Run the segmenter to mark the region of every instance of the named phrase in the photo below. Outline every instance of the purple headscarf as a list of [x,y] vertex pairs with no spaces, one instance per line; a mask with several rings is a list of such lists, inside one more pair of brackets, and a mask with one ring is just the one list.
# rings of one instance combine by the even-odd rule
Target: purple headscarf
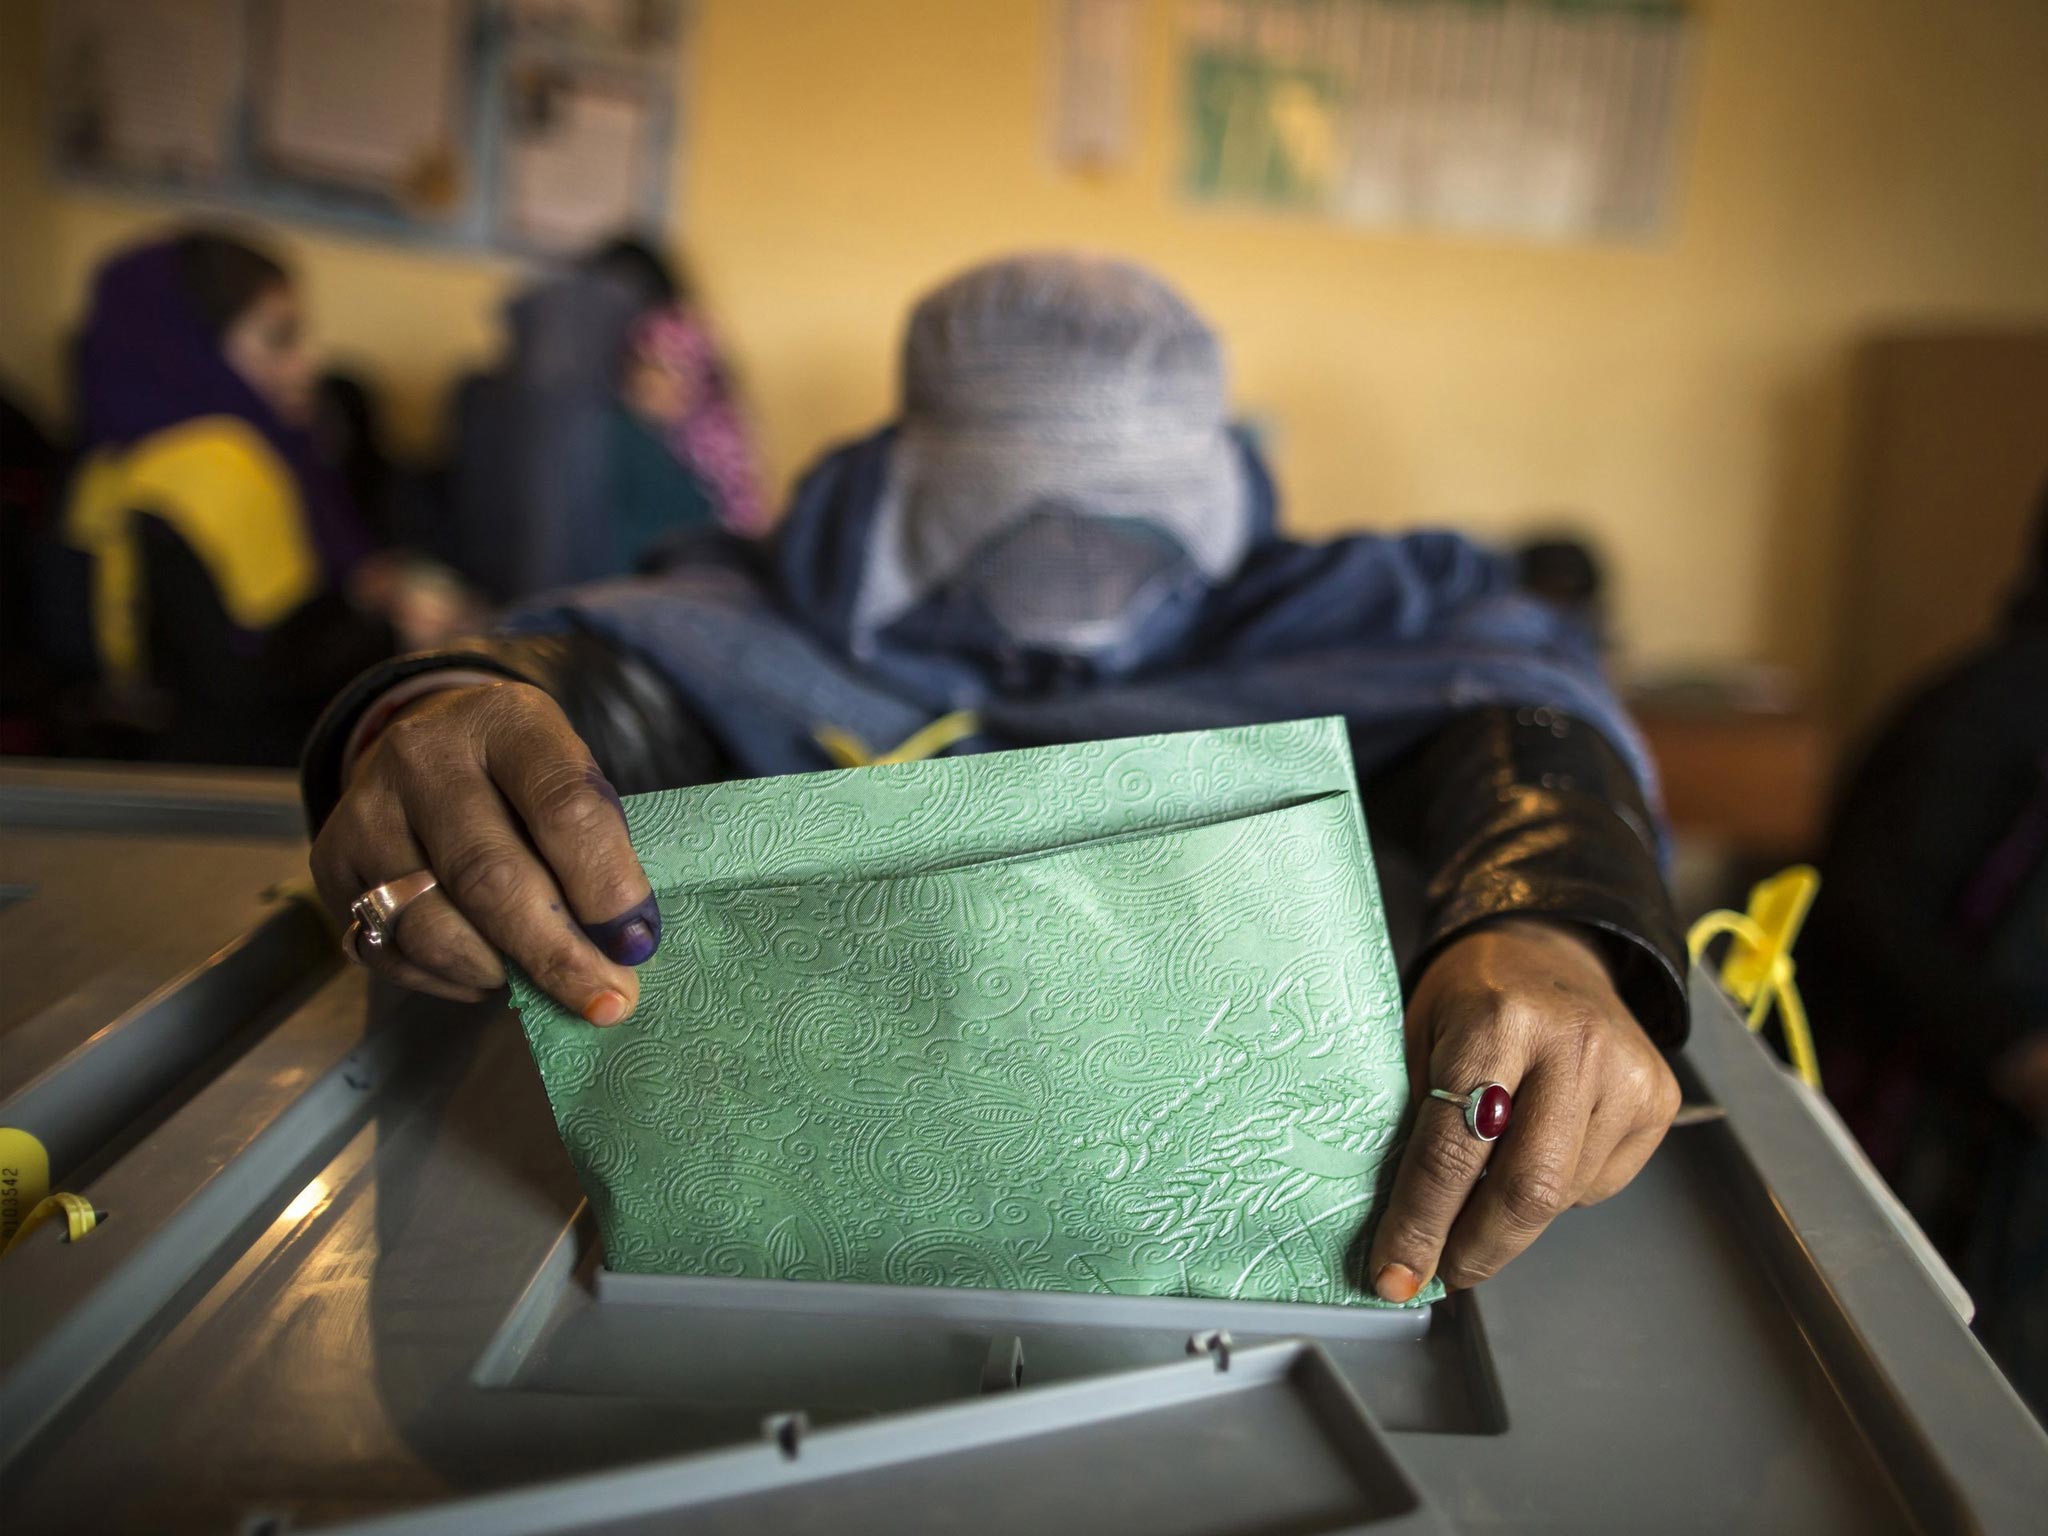
[[154,433],[205,416],[231,416],[251,426],[276,452],[292,472],[312,542],[330,584],[337,584],[369,550],[369,539],[338,477],[317,459],[309,432],[286,423],[228,361],[182,277],[176,241],[160,241],[123,252],[107,260],[97,272],[89,315],[77,352],[81,431],[84,449],[125,448]]

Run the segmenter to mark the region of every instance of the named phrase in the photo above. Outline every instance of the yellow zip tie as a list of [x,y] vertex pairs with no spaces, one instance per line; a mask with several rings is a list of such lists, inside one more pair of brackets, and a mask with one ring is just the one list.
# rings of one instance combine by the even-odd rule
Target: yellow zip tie
[[981,726],[975,711],[961,710],[939,717],[887,752],[875,756],[863,740],[835,727],[821,725],[813,735],[839,768],[904,763],[937,757],[960,741],[976,734]]
[[814,738],[839,768],[849,768],[869,765],[873,761],[872,754],[861,739],[831,726],[821,726],[814,731]]
[[94,1230],[98,1222],[98,1216],[89,1200],[75,1193],[59,1192],[41,1201],[21,1220],[13,1235],[0,1250],[0,1259],[4,1259],[16,1246],[60,1211],[65,1217],[69,1240],[75,1243]]
[[1745,1022],[1752,1033],[1761,1030],[1775,1002],[1793,1068],[1804,1082],[1817,1091],[1822,1085],[1809,1023],[1795,979],[1791,950],[1819,888],[1820,876],[1812,867],[1799,864],[1753,887],[1747,913],[1719,909],[1703,915],[1688,932],[1688,948],[1693,964],[1699,964],[1709,944],[1724,933],[1733,937],[1718,977],[1723,988],[1748,1011]]

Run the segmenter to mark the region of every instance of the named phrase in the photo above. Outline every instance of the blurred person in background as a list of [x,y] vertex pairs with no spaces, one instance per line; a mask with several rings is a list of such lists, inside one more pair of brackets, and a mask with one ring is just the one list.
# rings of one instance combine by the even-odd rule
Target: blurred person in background
[[[990,263],[938,288],[910,318],[897,421],[814,466],[771,542],[700,539],[658,575],[567,592],[512,614],[495,634],[377,668],[343,692],[310,741],[303,770],[320,894],[338,915],[369,888],[429,869],[440,883],[408,906],[390,941],[361,958],[400,984],[463,999],[503,983],[505,955],[595,1027],[625,1019],[661,938],[659,912],[626,834],[617,792],[831,767],[821,727],[886,747],[951,711],[974,710],[956,750],[988,750],[1324,715],[1345,717],[1379,849],[1375,865],[1410,988],[1406,1042],[1416,1124],[1360,1280],[1402,1302],[1434,1275],[1469,1286],[1520,1253],[1563,1208],[1612,1196],[1645,1164],[1680,1101],[1659,1050],[1687,1032],[1684,943],[1659,874],[1648,760],[1577,625],[1514,591],[1514,562],[1444,532],[1299,544],[1278,535],[1273,487],[1254,446],[1229,423],[1220,342],[1188,304],[1149,272],[1120,262],[1051,254]],[[1517,1095],[1513,1126],[1492,1151],[1456,1112],[1420,1095],[1432,1085],[1463,1092],[1493,1080]]]
[[351,504],[377,544],[386,547],[409,542],[400,505],[400,475],[385,447],[379,404],[374,389],[364,378],[349,372],[329,370],[314,380],[309,428],[320,460],[339,478]]
[[1586,628],[1604,648],[1611,641],[1604,569],[1594,545],[1586,538],[1562,532],[1528,539],[1516,551],[1519,584],[1526,593],[1548,603]]
[[372,556],[372,538],[338,478],[322,463],[309,431],[313,373],[297,286],[278,259],[225,233],[191,231],[120,253],[99,268],[76,358],[81,459],[65,514],[65,540],[90,559],[91,623],[102,685],[115,699],[140,700],[152,756],[183,761],[289,764],[299,738],[336,682],[401,646],[434,642],[446,625],[410,583]]
[[[766,516],[751,435],[738,405],[728,372],[706,322],[691,304],[674,303],[643,316],[633,327],[618,393],[627,418],[656,441],[691,487],[690,496],[705,509],[688,522],[713,518],[728,532],[750,537],[764,531]],[[628,568],[638,568],[673,528],[661,526],[665,509],[658,504],[637,506],[622,497],[621,525]]]
[[1820,1034],[1828,1091],[1875,1162],[1977,1302],[1979,1335],[2038,1413],[2048,1418],[2048,488],[2044,486],[2029,563],[1996,636],[1909,698],[1882,728],[1839,794],[1821,867],[1824,886],[1800,944],[1800,978]]
[[436,502],[419,472],[396,461],[386,450],[378,393],[365,378],[349,373],[330,370],[315,381],[311,429],[320,460],[339,478],[353,506],[360,512],[382,552],[359,568],[357,591],[388,592],[402,605],[409,627],[408,643],[417,645],[420,632],[438,639],[476,627],[484,609],[440,556],[446,533],[435,518]]
[[456,567],[499,603],[643,568],[678,534],[719,524],[741,533],[755,531],[762,518],[752,450],[725,368],[694,299],[659,252],[638,239],[620,238],[518,294],[505,309],[509,346],[496,369],[458,388],[450,477]]
[[63,488],[69,473],[69,453],[11,393],[0,388],[0,753],[47,755],[57,750],[54,714],[66,678],[44,636],[46,612],[55,593],[49,590],[50,554],[59,533]]

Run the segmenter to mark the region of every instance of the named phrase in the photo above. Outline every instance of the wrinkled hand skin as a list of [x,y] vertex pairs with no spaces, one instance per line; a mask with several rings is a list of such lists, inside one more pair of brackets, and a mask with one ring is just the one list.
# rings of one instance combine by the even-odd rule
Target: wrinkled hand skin
[[[1383,1299],[1406,1302],[1435,1274],[1452,1288],[1471,1287],[1501,1270],[1570,1206],[1593,1204],[1618,1192],[1638,1173],[1664,1136],[1681,1102],[1673,1073],[1621,1001],[1595,945],[1568,926],[1512,919],[1478,929],[1446,946],[1418,981],[1406,1012],[1406,1045],[1416,1116],[1386,1211],[1374,1235],[1367,1271]],[[1485,1143],[1471,1134],[1457,1105],[1425,1096],[1431,1086],[1462,1093],[1497,1081],[1515,1098],[1509,1125],[1497,1142]]]
[[510,682],[455,688],[425,696],[396,717],[356,764],[342,798],[314,844],[310,863],[323,904],[345,925],[350,902],[370,887],[428,867],[440,884],[401,913],[388,944],[364,951],[370,967],[400,985],[456,1000],[475,1000],[506,982],[500,955],[510,956],[556,999],[597,1026],[615,1024],[630,1014],[640,995],[633,968],[651,957],[659,940],[659,923],[648,882],[631,848],[618,797],[553,699],[537,688]]

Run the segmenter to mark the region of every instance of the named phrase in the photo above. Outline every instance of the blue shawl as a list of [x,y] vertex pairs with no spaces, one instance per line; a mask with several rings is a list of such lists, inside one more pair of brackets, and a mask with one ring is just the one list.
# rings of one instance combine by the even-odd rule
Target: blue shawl
[[856,596],[881,494],[893,429],[832,451],[803,480],[775,539],[766,547],[711,534],[683,548],[662,574],[586,586],[540,599],[508,617],[511,632],[586,630],[637,653],[662,672],[743,775],[764,776],[831,767],[814,733],[833,726],[882,751],[953,709],[977,710],[982,730],[955,750],[986,750],[1329,715],[1345,717],[1361,774],[1382,766],[1460,713],[1487,706],[1550,707],[1598,728],[1629,764],[1655,804],[1654,772],[1646,748],[1601,673],[1590,637],[1554,610],[1514,592],[1511,561],[1449,532],[1354,536],[1314,545],[1277,536],[1272,484],[1250,442],[1240,440],[1254,499],[1251,551],[1237,571],[1215,586],[1192,577],[1116,654],[1082,657],[1021,654],[976,612],[927,606],[872,634],[856,630]]

